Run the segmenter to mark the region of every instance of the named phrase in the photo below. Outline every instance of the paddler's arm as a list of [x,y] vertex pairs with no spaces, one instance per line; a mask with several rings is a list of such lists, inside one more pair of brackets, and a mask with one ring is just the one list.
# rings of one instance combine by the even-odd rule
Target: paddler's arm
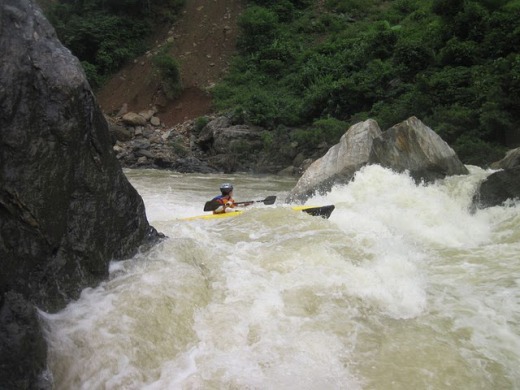
[[244,207],[252,205],[255,202],[250,202],[244,203],[240,202],[242,203],[238,204],[235,203],[235,207]]

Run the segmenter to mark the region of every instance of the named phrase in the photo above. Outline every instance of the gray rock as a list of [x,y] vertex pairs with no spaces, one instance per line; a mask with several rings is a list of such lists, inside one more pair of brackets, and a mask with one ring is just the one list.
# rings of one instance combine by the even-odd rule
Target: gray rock
[[146,149],[150,148],[151,144],[151,143],[148,139],[144,138],[134,138],[129,144],[134,151],[136,151],[142,149]]
[[501,160],[492,164],[491,163],[491,168],[496,169],[505,169],[512,168],[516,167],[520,165],[520,148],[516,148],[507,152],[506,156]]
[[132,139],[132,133],[124,127],[114,123],[108,121],[109,130],[111,134],[113,134],[116,140],[119,141],[123,142],[128,141]]
[[381,137],[381,131],[377,123],[373,120],[368,120],[354,125],[342,136],[339,143],[330,148],[326,154],[321,158],[313,162],[306,170],[288,196],[286,201],[290,202],[301,201],[305,201],[308,197],[317,192],[328,192],[335,183],[345,183],[351,180],[355,172],[360,168],[368,163],[372,145],[375,139]]
[[160,118],[156,117],[157,116],[152,116],[150,119],[150,123],[154,126],[160,126],[161,123]]
[[219,172],[215,169],[210,167],[205,163],[201,162],[201,161],[194,157],[183,158],[177,159],[175,163],[171,166],[178,172],[185,173],[191,172],[204,173],[214,173]]
[[[0,367],[0,382],[2,388],[39,388],[42,376],[41,369],[46,366],[45,353],[41,353],[43,340],[33,306],[49,312],[58,310],[77,297],[85,287],[94,286],[107,277],[110,260],[127,258],[136,252],[141,245],[153,242],[160,236],[147,222],[143,201],[124,175],[112,149],[112,142],[106,121],[98,106],[78,60],[58,40],[53,29],[33,0],[1,0],[0,5],[0,52],[2,56],[0,63],[0,116],[2,123],[0,130],[0,284],[0,343],[2,347]],[[28,349],[36,352],[27,354]],[[10,354],[6,355],[4,345]]]
[[398,172],[408,171],[413,178],[418,182],[422,181],[431,182],[437,179],[441,179],[449,175],[457,175],[468,174],[469,172],[459,159],[454,150],[432,130],[415,117],[412,117],[396,125],[384,132],[380,138],[374,141],[373,147],[370,157],[370,163],[390,168]]
[[429,182],[449,175],[468,174],[468,170],[460,161],[453,150],[434,132],[414,116],[393,127],[382,133],[377,123],[370,119],[352,126],[340,140],[338,144],[333,146],[323,157],[315,161],[304,173],[287,198],[288,202],[305,201],[308,197],[317,192],[321,193],[329,191],[334,184],[341,184],[348,183],[360,168],[368,164],[378,164],[399,172],[408,171],[417,182],[424,181]]
[[218,117],[211,121],[202,129],[194,143],[202,152],[208,156],[208,164],[218,170],[225,172],[244,171],[253,170],[253,169],[258,158],[256,157],[263,145],[262,136],[263,129],[259,127],[246,125],[232,125],[229,119],[225,117]]
[[147,122],[147,119],[143,116],[139,114],[132,112],[128,112],[122,117],[122,121],[126,124],[132,126],[145,126]]
[[135,154],[138,156],[143,156],[152,159],[155,157],[153,153],[145,149],[139,149],[135,151]]
[[515,167],[496,172],[487,177],[480,185],[478,190],[473,199],[473,211],[477,208],[484,208],[501,205],[508,200],[520,199],[520,166],[515,166]]

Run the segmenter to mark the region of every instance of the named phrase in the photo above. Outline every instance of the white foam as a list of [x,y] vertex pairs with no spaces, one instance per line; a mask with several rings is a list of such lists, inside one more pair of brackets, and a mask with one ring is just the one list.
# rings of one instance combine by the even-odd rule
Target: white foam
[[[110,264],[110,280],[95,289],[85,289],[80,299],[58,314],[42,314],[50,330],[50,364],[58,388],[193,389],[219,388],[282,389],[387,389],[389,383],[395,388],[443,388],[449,383],[470,388],[520,388],[520,377],[517,368],[520,357],[520,268],[517,257],[520,250],[520,206],[496,207],[471,213],[469,209],[476,184],[489,173],[471,166],[470,176],[449,178],[428,186],[417,186],[410,177],[372,165],[361,170],[351,184],[334,187],[330,193],[310,199],[307,204],[336,204],[336,208],[328,221],[274,205],[270,210],[258,209],[229,220],[182,223],[180,217],[201,214],[201,207],[223,178],[216,176],[195,176],[142,171],[132,172],[132,179],[145,201],[149,219],[169,237],[152,251],[127,261]],[[243,183],[241,190],[249,200],[288,191],[288,182],[238,176],[232,180]]]

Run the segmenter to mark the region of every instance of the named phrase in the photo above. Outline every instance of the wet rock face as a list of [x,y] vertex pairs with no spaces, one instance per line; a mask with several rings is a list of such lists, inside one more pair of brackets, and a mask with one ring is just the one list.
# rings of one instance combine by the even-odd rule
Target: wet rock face
[[39,332],[35,331],[25,338],[22,333],[34,328],[35,310],[20,309],[24,316],[10,315],[8,296],[16,296],[17,307],[38,307],[47,311],[56,311],[78,296],[83,288],[97,284],[107,276],[109,261],[131,256],[141,244],[156,240],[159,235],[148,223],[142,199],[126,179],[114,154],[107,125],[78,61],[58,40],[52,27],[32,0],[1,0],[0,5],[0,50],[2,57],[0,64],[0,215],[0,295],[0,345],[12,345],[13,359],[1,362],[0,383],[17,383],[13,377],[17,375],[33,385],[34,367],[46,366],[39,353],[33,360],[16,361],[16,340],[25,340],[23,348],[41,343]]
[[476,211],[477,209],[503,205],[506,202],[520,199],[520,148],[516,148],[508,151],[505,157],[501,160],[491,164],[491,168],[499,170],[491,174],[484,180],[479,185],[473,198],[471,207],[472,211]]
[[473,210],[501,205],[505,202],[520,199],[520,164],[512,168],[507,168],[494,173],[488,176],[480,185],[474,197],[472,206]]
[[290,193],[286,200],[288,202],[304,202],[308,197],[317,192],[322,193],[328,192],[334,184],[347,183],[351,180],[357,170],[367,164],[374,140],[381,137],[381,130],[376,121],[370,119],[354,125],[342,136],[339,143],[330,148],[326,154],[321,158],[315,161],[309,166]]
[[398,172],[408,171],[417,182],[431,182],[452,175],[465,175],[469,172],[459,159],[454,150],[431,129],[414,116],[385,131],[380,138],[375,140],[369,162],[393,169]]

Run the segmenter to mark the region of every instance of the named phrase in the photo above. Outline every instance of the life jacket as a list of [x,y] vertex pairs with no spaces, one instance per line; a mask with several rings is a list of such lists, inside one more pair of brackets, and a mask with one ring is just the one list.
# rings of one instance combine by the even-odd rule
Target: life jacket
[[[224,209],[221,211],[213,211],[213,214],[218,214],[223,213],[225,212],[225,208],[228,207],[234,208],[236,207],[234,199],[232,198],[228,195],[220,195],[213,198],[212,201],[216,201],[220,203],[220,204],[224,206]],[[231,202],[232,204],[232,206],[225,206],[227,202]]]

